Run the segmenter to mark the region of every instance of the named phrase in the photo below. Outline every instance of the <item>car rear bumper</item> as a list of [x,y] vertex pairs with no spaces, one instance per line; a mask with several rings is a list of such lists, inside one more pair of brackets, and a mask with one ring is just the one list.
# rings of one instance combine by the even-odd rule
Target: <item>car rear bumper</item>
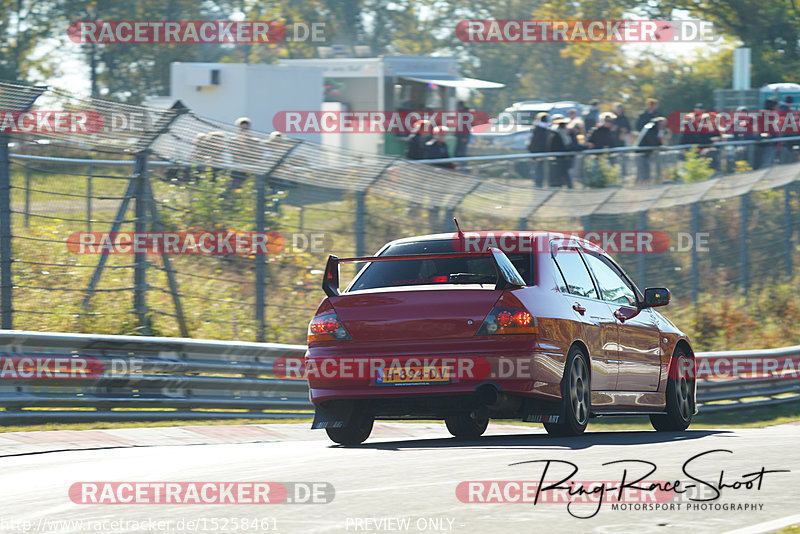
[[[532,342],[527,336],[496,336],[501,339],[451,340],[397,343],[391,345],[355,343],[311,347],[306,354],[306,362],[311,401],[318,407],[330,401],[347,399],[369,401],[374,406],[382,407],[380,411],[418,415],[447,408],[454,404],[474,402],[476,391],[489,387],[506,394],[553,400],[560,400],[560,384],[565,357],[560,347]],[[448,366],[451,370],[447,382],[427,382],[408,384],[381,384],[378,369],[387,369],[393,365],[403,368]],[[320,372],[327,365],[328,373]]]

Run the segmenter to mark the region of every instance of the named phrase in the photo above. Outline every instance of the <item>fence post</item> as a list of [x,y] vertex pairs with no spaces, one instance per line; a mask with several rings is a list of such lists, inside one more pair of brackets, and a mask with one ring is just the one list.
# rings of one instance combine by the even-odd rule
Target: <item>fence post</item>
[[784,246],[784,263],[787,276],[791,277],[793,268],[792,263],[792,251],[793,247],[792,242],[793,234],[791,204],[791,198],[792,184],[788,184],[784,189],[784,227],[785,231]]
[[749,203],[748,201],[749,193],[746,193],[741,196],[740,205],[740,221],[739,256],[740,269],[739,276],[739,284],[744,293],[747,294],[749,282],[748,277],[748,245],[747,241],[748,237],[748,209]]
[[[140,332],[145,335],[150,335],[150,322],[146,296],[148,287],[146,277],[148,265],[147,255],[143,254],[134,254],[134,296],[133,301],[135,313],[137,314]],[[147,230],[148,217],[147,202],[147,151],[137,153],[134,172],[135,188],[135,218],[134,229],[135,235],[143,235]]]
[[690,275],[692,298],[693,303],[697,304],[699,296],[699,263],[697,245],[697,239],[699,231],[699,202],[693,202],[690,207],[691,211],[690,230],[693,240],[693,244],[690,252],[691,256],[691,273]]
[[[256,340],[259,342],[264,342],[266,338],[266,313],[265,315],[266,303],[265,295],[267,272],[267,253],[255,254],[255,313],[257,325],[257,335]],[[266,231],[266,218],[265,214],[266,208],[266,187],[267,175],[259,173],[255,175],[256,198],[255,228],[256,232],[262,233]]]
[[[190,337],[184,314],[177,281],[175,275],[175,271],[172,266],[169,254],[164,251],[161,255],[167,277],[170,292],[172,296],[174,308],[176,313],[179,329],[182,337]],[[147,202],[151,219],[156,227],[161,231],[165,231],[166,228],[157,209],[154,194],[148,177],[145,182],[147,198]]]
[[24,166],[25,186],[25,218],[24,216],[25,223],[25,227],[29,229],[30,213],[30,168],[26,163]]
[[[646,272],[646,253],[643,251],[638,251],[637,264],[637,280],[643,287],[647,287]],[[647,211],[643,211],[639,212],[638,228],[637,229],[639,232],[643,232],[647,230]]]
[[[112,234],[118,232],[124,219],[131,198],[136,198],[136,231],[139,232],[139,222],[145,220],[147,209],[145,204],[146,200],[146,177],[140,180],[146,171],[146,160],[150,145],[163,133],[167,131],[172,122],[185,113],[189,111],[180,101],[176,101],[168,111],[173,111],[171,115],[162,116],[147,134],[140,138],[135,148],[136,157],[134,169],[110,230]],[[100,280],[109,253],[104,250],[101,254],[90,281],[82,305],[84,311],[88,311],[90,302],[97,285]],[[140,276],[144,276],[142,269],[146,269],[147,263],[145,257],[139,258],[137,254],[135,262],[135,291],[134,300],[135,312],[139,314],[140,308],[136,306],[140,303],[139,298],[145,296],[137,293],[140,289],[144,289],[144,285],[140,286],[136,284]],[[143,211],[139,211],[141,202]],[[143,325],[140,315],[140,326]]]
[[87,232],[91,232],[92,222],[91,224],[92,214],[92,193],[93,185],[92,181],[93,167],[90,163],[87,170],[87,195],[86,199],[87,215]]
[[366,191],[355,191],[356,199],[355,228],[355,236],[356,256],[359,257],[365,256],[366,246],[365,240],[366,236],[365,220],[366,216]]
[[0,327],[4,329],[13,329],[12,286],[12,246],[10,190],[10,163],[8,147],[9,137],[4,134],[0,134],[0,313],[1,317]]

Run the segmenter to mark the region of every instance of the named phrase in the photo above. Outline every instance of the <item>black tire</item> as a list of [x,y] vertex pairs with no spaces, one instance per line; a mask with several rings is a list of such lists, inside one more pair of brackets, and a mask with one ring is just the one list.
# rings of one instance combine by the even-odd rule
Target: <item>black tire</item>
[[561,384],[562,396],[564,404],[564,419],[558,423],[542,423],[549,434],[555,436],[574,436],[582,434],[585,430],[588,423],[591,406],[591,393],[590,370],[588,359],[579,347],[573,346],[567,357],[564,374]]
[[[666,414],[650,415],[651,425],[658,431],[684,431],[690,426],[695,409],[695,381],[684,376],[670,376],[667,381],[666,396]],[[672,369],[677,370],[685,368],[680,362],[688,357],[682,349],[677,349],[674,355],[674,361]],[[672,374],[679,374],[678,370]]]
[[462,439],[474,439],[479,437],[484,433],[487,428],[489,420],[488,417],[477,419],[472,418],[469,414],[459,414],[446,417],[445,422],[447,429],[455,438]]
[[374,419],[372,415],[361,413],[354,413],[348,425],[337,428],[326,428],[326,432],[331,440],[336,443],[347,446],[359,445],[365,441],[371,433],[373,427]]

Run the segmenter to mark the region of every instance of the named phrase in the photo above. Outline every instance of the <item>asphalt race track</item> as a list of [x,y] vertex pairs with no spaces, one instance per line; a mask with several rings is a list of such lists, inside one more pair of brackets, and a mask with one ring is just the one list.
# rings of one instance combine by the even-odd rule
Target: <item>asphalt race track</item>
[[[361,447],[345,448],[331,444],[323,431],[311,431],[301,424],[154,428],[0,434],[0,529],[1,533],[26,532],[546,532],[658,533],[663,532],[762,532],[764,528],[746,528],[770,523],[774,529],[798,513],[797,490],[800,485],[800,425],[791,424],[758,429],[726,430],[690,430],[684,433],[628,432],[591,432],[579,438],[550,438],[541,428],[492,424],[483,439],[462,443],[449,438],[443,424],[377,423],[371,439]],[[539,481],[547,464],[543,460],[570,462],[579,470],[570,480],[619,482],[627,466],[631,478],[650,469],[641,461],[651,461],[658,467],[646,480],[695,482],[696,487],[670,499],[675,509],[612,509],[612,503],[586,503],[567,509],[566,503],[462,503],[455,490],[464,481]],[[281,504],[197,504],[190,502],[163,504],[75,504],[69,495],[76,482],[147,482],[281,482],[291,490]],[[550,463],[545,481],[561,479],[572,469],[565,463]],[[689,499],[711,499],[721,477],[725,487],[716,501],[701,503]],[[489,495],[489,483],[485,493],[477,489],[472,498]],[[309,498],[308,488],[321,488],[317,494]],[[330,499],[328,503],[293,502]],[[603,465],[619,459],[632,462]],[[707,509],[686,509],[691,503]],[[639,504],[654,502],[640,496]]]

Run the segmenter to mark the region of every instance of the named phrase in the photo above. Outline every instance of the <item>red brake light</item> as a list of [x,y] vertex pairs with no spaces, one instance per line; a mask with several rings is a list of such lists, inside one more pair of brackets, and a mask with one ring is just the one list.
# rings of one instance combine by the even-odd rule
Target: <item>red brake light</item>
[[352,339],[342,323],[338,319],[335,313],[326,313],[326,314],[314,317],[309,324],[308,331],[308,343],[320,341],[349,340]]
[[518,325],[523,326],[527,326],[531,324],[533,318],[530,314],[524,311],[520,311],[514,314],[514,319]]
[[538,325],[536,319],[530,313],[525,310],[497,307],[492,309],[477,332],[477,336],[503,334],[533,334],[538,333]]
[[514,320],[515,316],[508,311],[503,311],[499,312],[496,316],[496,320],[499,326],[505,327],[511,325],[512,321]]

